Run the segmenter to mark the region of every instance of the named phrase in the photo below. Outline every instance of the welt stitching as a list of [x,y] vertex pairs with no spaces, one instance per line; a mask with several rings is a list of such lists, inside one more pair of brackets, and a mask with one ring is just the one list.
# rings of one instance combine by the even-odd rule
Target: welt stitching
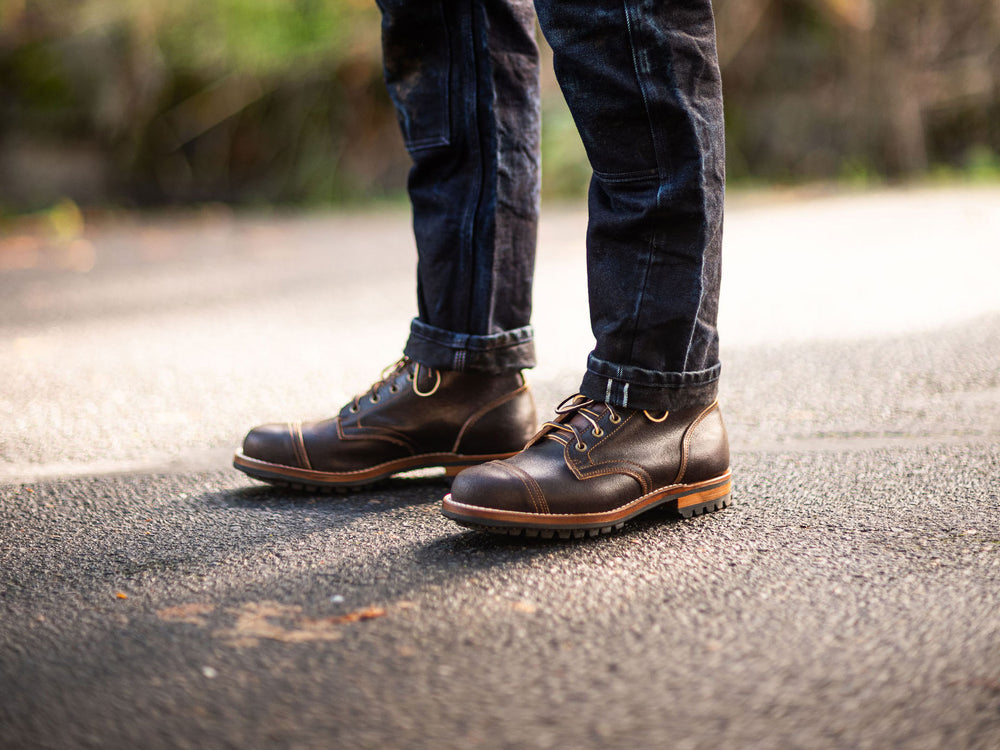
[[[597,516],[606,516],[621,512],[621,511],[641,504],[651,496],[660,493],[668,494],[673,490],[690,490],[693,488],[705,487],[719,481],[719,477],[714,479],[682,487],[677,485],[668,485],[649,492],[642,496],[615,508],[609,511],[587,514],[557,513],[549,513],[549,515],[556,517],[578,517],[582,515]],[[722,478],[722,483],[716,486],[722,486],[732,474],[728,472]],[[525,515],[524,513],[516,511],[507,511],[514,516],[516,514]],[[455,504],[460,506],[465,504],[455,502]],[[466,505],[463,507],[476,507]]]

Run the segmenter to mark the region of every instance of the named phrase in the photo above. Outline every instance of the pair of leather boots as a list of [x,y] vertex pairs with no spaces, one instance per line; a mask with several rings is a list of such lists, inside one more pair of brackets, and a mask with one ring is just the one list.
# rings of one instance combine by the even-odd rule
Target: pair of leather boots
[[664,505],[685,517],[726,507],[731,497],[728,438],[717,403],[660,414],[612,406],[576,394],[556,408],[556,417],[536,431],[536,408],[530,389],[520,373],[495,376],[435,370],[405,358],[391,367],[363,394],[357,396],[334,417],[320,421],[268,424],[252,429],[234,458],[234,467],[257,479],[298,489],[341,491],[371,484],[394,474],[427,467],[443,467],[446,475],[455,477],[441,511],[462,525],[505,534],[565,538],[608,533],[646,511]]

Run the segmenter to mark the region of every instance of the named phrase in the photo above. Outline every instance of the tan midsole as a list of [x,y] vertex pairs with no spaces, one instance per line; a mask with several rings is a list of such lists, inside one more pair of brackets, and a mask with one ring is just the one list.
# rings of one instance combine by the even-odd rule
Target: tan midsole
[[676,497],[679,509],[718,499],[732,492],[731,472],[727,471],[724,475],[694,485],[676,485],[657,490],[614,510],[597,513],[567,514],[547,514],[500,510],[468,505],[453,501],[448,493],[443,502],[443,510],[470,520],[488,520],[511,525],[524,524],[528,526],[539,525],[550,526],[588,524],[612,524],[641,512],[648,507]]
[[488,461],[505,459],[513,455],[512,453],[481,455],[463,455],[451,453],[442,453],[426,454],[399,459],[374,466],[367,469],[347,472],[325,472],[271,463],[251,458],[238,451],[234,455],[234,464],[250,469],[256,469],[285,477],[311,481],[329,482],[344,481],[357,481],[421,468],[444,467],[446,471],[464,468]]
[[713,501],[731,493],[731,481],[726,481],[725,484],[699,492],[689,495],[678,497],[677,508],[683,508],[702,503]]

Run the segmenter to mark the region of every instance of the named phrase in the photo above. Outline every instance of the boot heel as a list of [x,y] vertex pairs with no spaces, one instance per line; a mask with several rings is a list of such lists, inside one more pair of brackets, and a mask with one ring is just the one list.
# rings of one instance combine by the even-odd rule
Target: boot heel
[[732,485],[731,480],[727,478],[723,483],[677,498],[677,512],[684,518],[690,518],[694,516],[722,509],[732,505]]

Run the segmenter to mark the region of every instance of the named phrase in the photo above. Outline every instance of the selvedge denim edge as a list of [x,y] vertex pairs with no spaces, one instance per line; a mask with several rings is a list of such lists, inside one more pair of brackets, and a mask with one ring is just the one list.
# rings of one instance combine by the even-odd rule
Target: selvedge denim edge
[[681,409],[709,403],[717,397],[719,379],[721,372],[721,363],[700,371],[670,372],[652,371],[637,367],[612,363],[598,358],[592,353],[588,356],[588,367],[581,384],[581,393],[587,397],[625,408],[657,410]]
[[404,350],[406,356],[431,367],[462,372],[477,372],[487,374],[497,374],[534,367],[536,363],[533,327],[529,326],[487,335],[466,334],[441,329],[414,319],[411,323],[410,335]]

